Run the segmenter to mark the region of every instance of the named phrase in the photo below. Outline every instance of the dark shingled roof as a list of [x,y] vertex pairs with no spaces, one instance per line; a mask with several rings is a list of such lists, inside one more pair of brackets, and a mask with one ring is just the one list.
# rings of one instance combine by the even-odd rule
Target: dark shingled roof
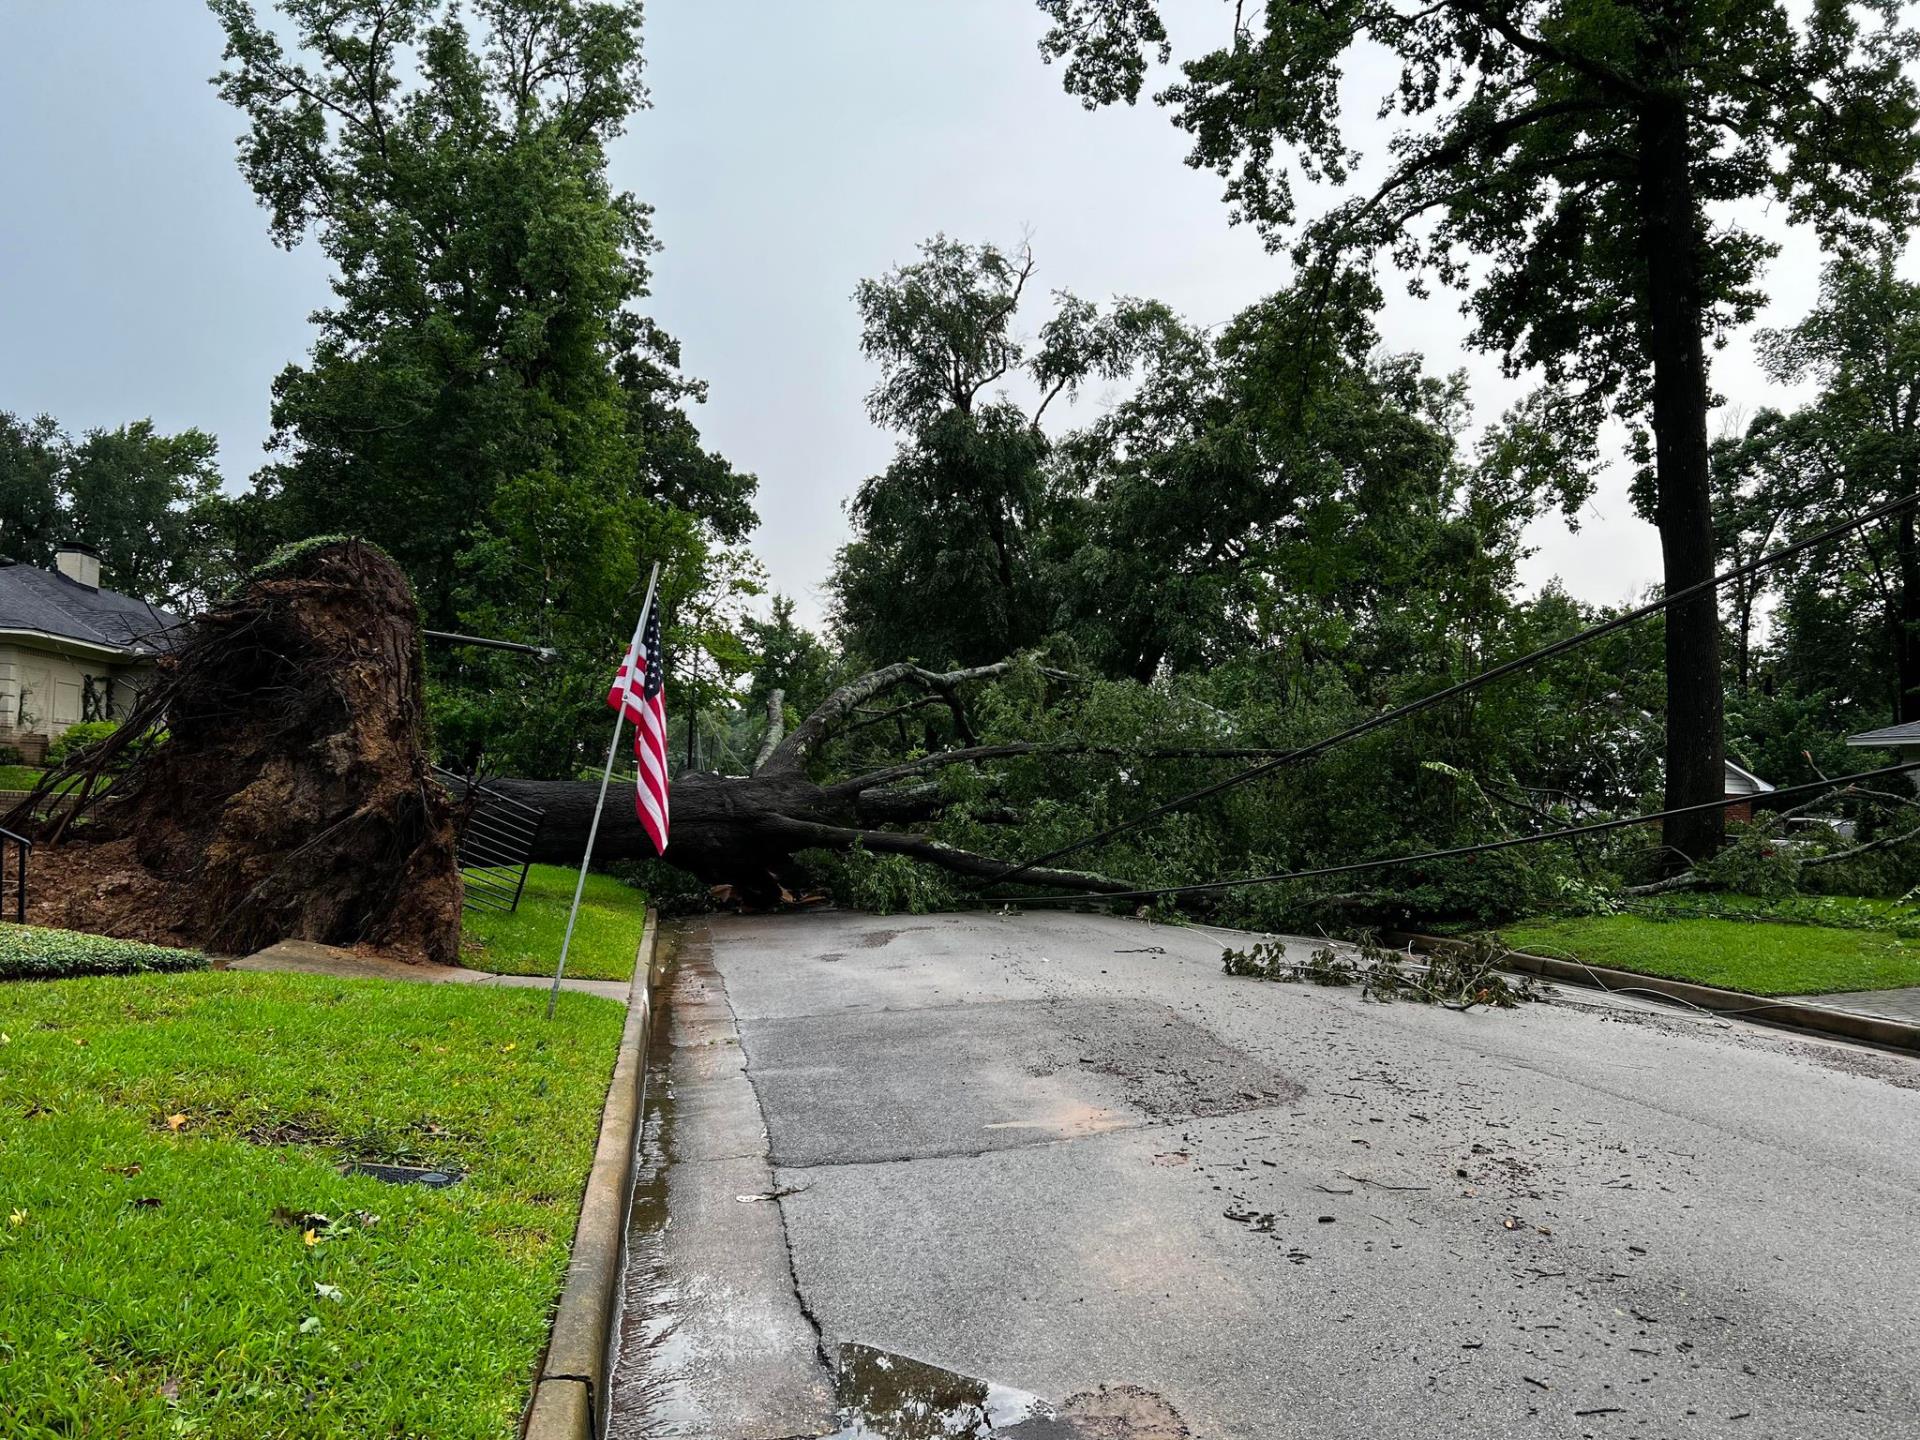
[[92,589],[60,574],[19,563],[0,564],[0,631],[27,631],[76,642],[120,650],[135,658],[156,655],[170,648],[169,630],[181,622],[178,616],[125,595],[105,589]]
[[1920,720],[1891,726],[1850,736],[1847,741],[1848,745],[1866,748],[1886,748],[1920,745]]

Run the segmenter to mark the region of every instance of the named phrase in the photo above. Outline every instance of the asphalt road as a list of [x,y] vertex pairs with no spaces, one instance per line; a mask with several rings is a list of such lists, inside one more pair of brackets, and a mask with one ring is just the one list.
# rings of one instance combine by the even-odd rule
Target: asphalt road
[[621,1437],[1002,1436],[1128,1440],[1463,1436],[1914,1437],[1920,1417],[1920,1063],[1578,992],[1511,1012],[1464,1014],[1222,974],[1222,933],[1059,914],[883,918],[819,914],[715,920],[684,935],[657,1045],[613,1431]]

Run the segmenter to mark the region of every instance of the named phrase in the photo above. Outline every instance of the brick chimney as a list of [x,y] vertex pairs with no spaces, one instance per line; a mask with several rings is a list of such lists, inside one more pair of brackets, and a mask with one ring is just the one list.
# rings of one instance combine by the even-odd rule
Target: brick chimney
[[58,572],[63,576],[89,589],[99,590],[100,563],[97,551],[87,545],[77,542],[65,542],[56,548],[55,559]]

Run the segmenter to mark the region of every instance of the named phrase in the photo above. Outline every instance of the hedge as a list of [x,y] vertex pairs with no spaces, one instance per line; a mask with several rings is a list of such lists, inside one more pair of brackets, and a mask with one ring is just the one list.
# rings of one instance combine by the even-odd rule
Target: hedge
[[199,952],[111,938],[82,932],[0,923],[0,979],[45,978],[199,969],[208,966],[207,956]]

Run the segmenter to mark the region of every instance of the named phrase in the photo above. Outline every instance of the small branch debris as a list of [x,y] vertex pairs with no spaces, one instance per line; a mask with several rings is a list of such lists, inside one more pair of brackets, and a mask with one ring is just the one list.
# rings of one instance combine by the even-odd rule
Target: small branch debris
[[1411,952],[1395,951],[1381,945],[1371,931],[1355,932],[1344,951],[1331,942],[1315,950],[1306,961],[1289,960],[1283,940],[1261,940],[1245,950],[1226,949],[1222,956],[1225,973],[1280,982],[1305,982],[1328,987],[1360,986],[1362,997],[1385,1003],[1399,998],[1465,1012],[1481,1005],[1505,1009],[1540,998],[1542,992],[1531,976],[1507,976],[1497,967],[1506,950],[1494,936],[1477,937],[1469,946],[1451,947],[1428,958],[1425,963],[1412,961]]
[[1378,1189],[1390,1191],[1425,1191],[1432,1188],[1426,1185],[1401,1185],[1378,1181],[1366,1176],[1356,1175],[1349,1172],[1342,1172],[1344,1178]]

